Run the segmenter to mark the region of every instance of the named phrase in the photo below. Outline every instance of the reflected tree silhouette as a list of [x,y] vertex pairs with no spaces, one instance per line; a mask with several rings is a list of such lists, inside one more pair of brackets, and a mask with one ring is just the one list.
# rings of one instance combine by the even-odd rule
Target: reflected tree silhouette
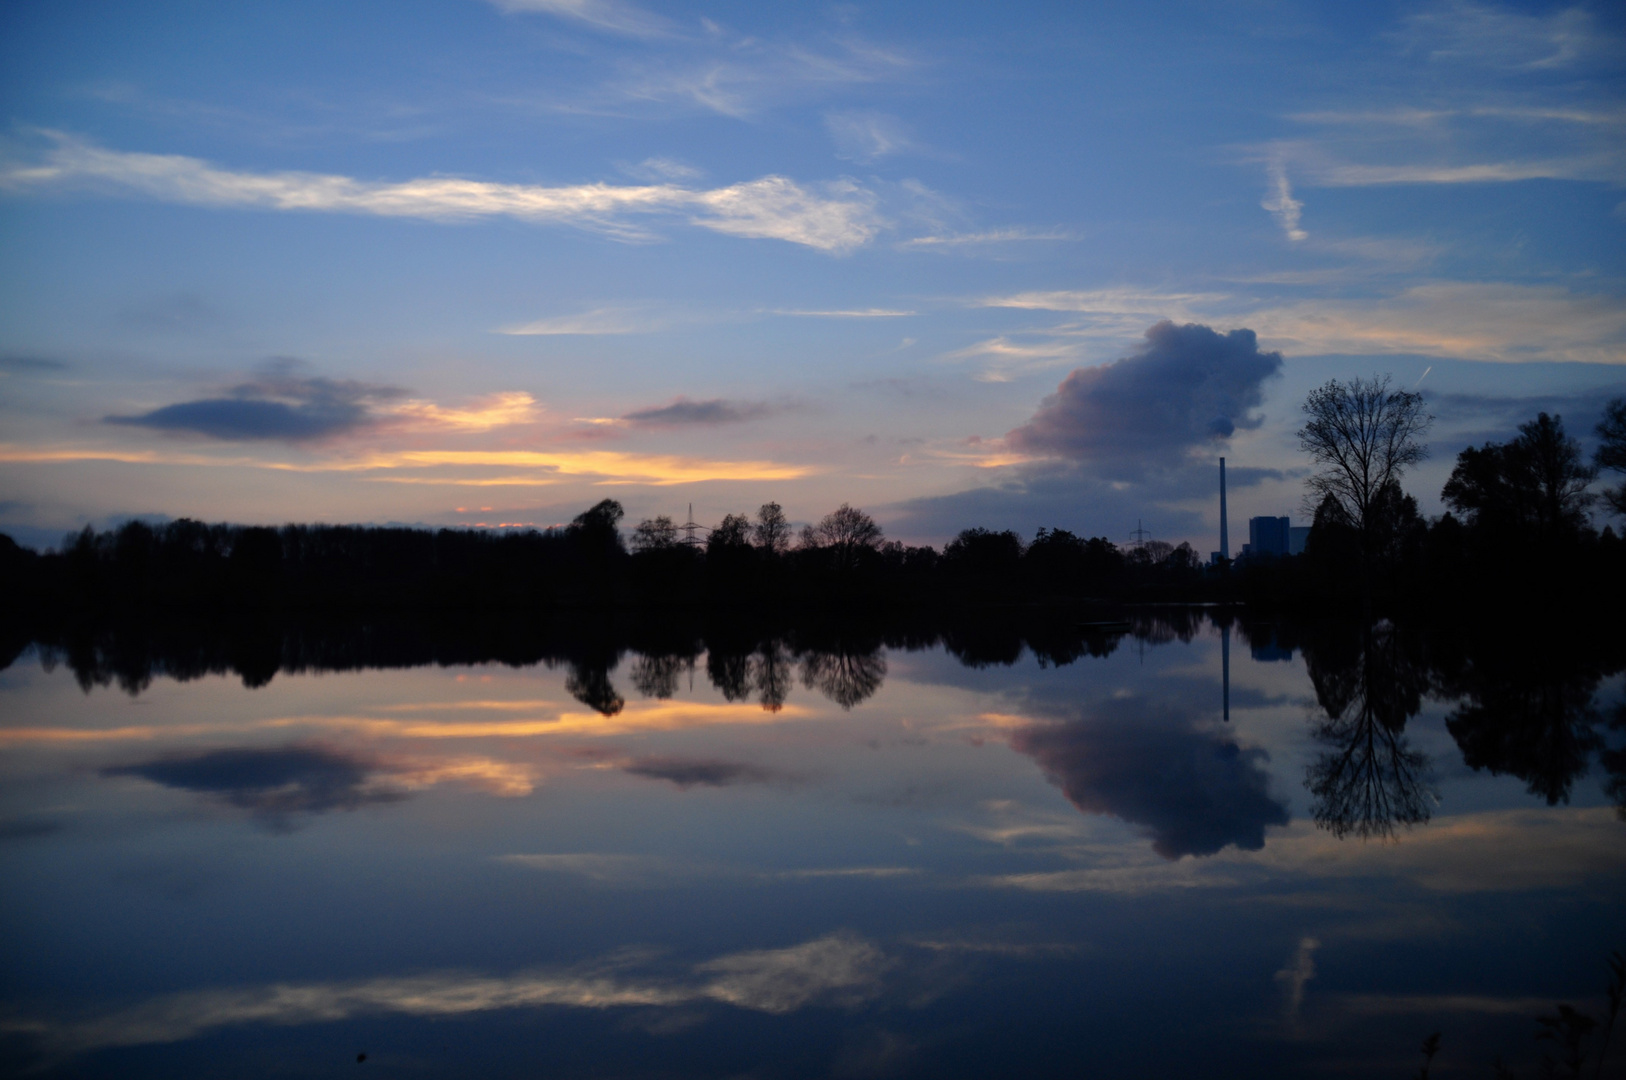
[[1495,641],[1479,641],[1456,663],[1443,681],[1462,700],[1447,718],[1447,726],[1471,768],[1523,779],[1529,792],[1552,805],[1568,801],[1576,780],[1586,773],[1591,755],[1598,753],[1607,771],[1614,760],[1600,733],[1602,718],[1592,701],[1604,671],[1586,652],[1563,641],[1523,642],[1517,656],[1509,656]]
[[749,654],[713,648],[707,652],[706,667],[707,675],[713,686],[719,690],[726,701],[733,702],[746,700],[752,695],[751,658]]
[[579,662],[572,663],[566,681],[566,691],[579,701],[606,716],[618,714],[625,707],[625,700],[618,692],[609,678],[608,665],[603,663]]
[[874,695],[883,683],[887,670],[886,662],[878,649],[864,652],[840,649],[833,651],[818,651],[807,653],[801,660],[801,676],[804,687],[815,689],[847,711]]
[[751,686],[755,689],[763,709],[772,712],[779,712],[787,699],[792,681],[792,661],[789,653],[781,642],[774,640],[765,643],[750,659],[749,669]]
[[1354,642],[1342,633],[1305,643],[1306,663],[1325,717],[1317,722],[1313,734],[1326,748],[1309,767],[1304,785],[1315,798],[1311,813],[1317,825],[1341,839],[1353,835],[1363,840],[1394,838],[1398,829],[1428,822],[1436,799],[1428,756],[1410,747],[1403,731],[1408,720],[1420,710],[1422,695],[1429,687],[1427,669],[1404,636],[1386,622],[1358,634]]
[[[1605,790],[1614,802],[1618,817],[1626,822],[1626,747],[1604,750],[1600,752],[1600,762],[1607,776]],[[1611,730],[1626,735],[1626,702],[1617,707],[1609,723]]]
[[660,699],[671,698],[676,692],[683,674],[693,670],[694,662],[692,657],[676,655],[642,655],[637,658],[631,666],[629,677],[635,689],[644,696]]

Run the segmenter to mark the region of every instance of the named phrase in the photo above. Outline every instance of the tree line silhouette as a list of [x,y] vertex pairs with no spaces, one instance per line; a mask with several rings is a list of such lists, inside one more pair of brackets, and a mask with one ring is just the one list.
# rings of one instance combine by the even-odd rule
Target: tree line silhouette
[[[1304,554],[1208,566],[1191,547],[1154,541],[1127,547],[1060,529],[1040,529],[1030,542],[1013,531],[968,527],[940,549],[889,541],[869,514],[846,504],[796,534],[778,503],[766,503],[752,516],[729,514],[701,542],[661,515],[624,532],[622,505],[606,498],[563,527],[519,532],[324,525],[238,526],[183,520],[157,525],[134,521],[104,532],[88,527],[41,555],[0,536],[0,586],[28,618],[97,615],[120,611],[499,609],[518,611],[696,606],[806,609],[1078,604],[1083,601],[1243,601],[1262,609],[1436,611],[1530,598],[1585,601],[1626,594],[1626,548],[1611,526],[1595,530],[1590,511],[1600,501],[1589,489],[1601,469],[1626,472],[1626,398],[1608,403],[1594,463],[1588,463],[1558,416],[1539,414],[1513,440],[1464,449],[1441,495],[1449,511],[1430,522],[1400,485],[1404,473],[1426,450],[1419,440],[1430,422],[1419,395],[1389,389],[1386,379],[1323,386],[1308,398],[1300,443],[1321,468],[1307,481],[1315,515]],[[1603,492],[1605,509],[1626,514],[1626,484]]]

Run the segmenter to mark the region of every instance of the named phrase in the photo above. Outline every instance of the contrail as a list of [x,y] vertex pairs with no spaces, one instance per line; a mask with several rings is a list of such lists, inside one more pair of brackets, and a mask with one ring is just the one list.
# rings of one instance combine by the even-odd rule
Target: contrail
[[1431,365],[1425,369],[1425,370],[1414,385],[1414,389],[1418,386],[1432,369]]

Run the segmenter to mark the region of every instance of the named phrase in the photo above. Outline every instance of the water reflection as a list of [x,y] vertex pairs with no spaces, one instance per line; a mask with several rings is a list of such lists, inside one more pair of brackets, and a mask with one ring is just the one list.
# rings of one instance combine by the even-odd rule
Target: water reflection
[[1606,771],[1614,764],[1618,791],[1618,752],[1608,753],[1601,730],[1604,720],[1593,702],[1601,680],[1611,669],[1620,670],[1588,643],[1553,635],[1512,648],[1504,635],[1482,635],[1467,648],[1450,650],[1441,662],[1440,688],[1458,702],[1446,721],[1470,768],[1514,776],[1526,783],[1528,791],[1551,805],[1568,801],[1576,780],[1586,773],[1591,756],[1599,754]]
[[[413,1068],[438,1075],[531,1076],[547,1048],[550,1075],[1054,1075],[1056,1061],[1088,1062],[1092,1076],[1183,1075],[1195,1059],[1216,1076],[1379,1074],[1416,1039],[1393,1018],[1444,1010],[1462,1047],[1548,989],[1552,956],[1590,956],[1617,924],[1626,832],[1584,774],[1599,761],[1612,799],[1626,791],[1626,708],[1616,708],[1623,651],[1615,640],[1507,644],[1495,635],[1262,621],[1234,612],[1153,608],[1082,619],[996,612],[943,622],[920,617],[789,626],[726,616],[490,623],[291,624],[211,633],[159,624],[46,637],[39,659],[72,666],[74,681],[23,664],[0,680],[0,882],[9,951],[0,990],[0,1072],[132,1076],[334,1071],[368,1050],[367,1069]],[[1173,986],[1203,1001],[1204,1026],[1167,1025]],[[1486,963],[1483,941],[1505,942],[1510,925],[1542,944]],[[289,674],[372,669],[391,674],[313,679]],[[239,674],[183,686],[154,678]],[[74,683],[134,694],[79,694]]]
[[[1606,723],[1596,701],[1602,681],[1623,669],[1623,648],[1613,636],[1576,637],[1556,632],[1533,639],[1481,628],[1431,632],[1331,623],[1252,622],[1220,609],[1151,608],[1104,612],[1100,618],[1052,613],[985,612],[941,618],[910,614],[787,625],[719,614],[610,615],[523,620],[464,618],[265,622],[249,620],[210,625],[162,620],[70,627],[35,635],[34,646],[46,670],[65,662],[83,689],[115,685],[135,696],[160,675],[184,681],[213,673],[236,673],[249,688],[265,687],[280,673],[485,663],[566,668],[565,692],[605,718],[622,714],[629,694],[666,701],[693,684],[698,671],[729,703],[753,701],[772,714],[784,709],[797,683],[850,712],[875,696],[888,677],[887,651],[939,647],[970,670],[1010,668],[1029,655],[1044,669],[1111,657],[1128,637],[1143,650],[1187,642],[1217,630],[1219,714],[1229,722],[1232,707],[1231,636],[1239,631],[1252,663],[1290,663],[1301,649],[1320,710],[1311,732],[1323,748],[1306,772],[1313,819],[1337,837],[1388,838],[1429,820],[1434,802],[1433,765],[1406,735],[1407,724],[1430,695],[1453,703],[1447,726],[1470,768],[1519,777],[1533,795],[1551,804],[1565,802],[1594,759],[1603,767],[1607,790],[1626,815],[1626,751],[1606,733],[1626,729],[1619,713]],[[1023,745],[1079,806],[1146,824],[1168,851],[1191,853],[1250,843],[1273,817],[1256,798],[1239,819],[1234,813],[1254,771],[1249,756],[1191,721],[1169,725],[1169,702],[1145,698],[1143,748],[1135,754],[1117,736],[1109,740],[1124,763],[1191,771],[1190,814],[1210,799],[1217,817],[1187,837],[1147,793],[1081,771],[1084,754],[1066,748],[1103,737],[1098,725],[1129,725],[1128,704],[1090,713],[1077,728],[1027,732]],[[1192,745],[1178,752],[1168,740],[1175,729]],[[315,787],[297,797],[320,802],[326,788]],[[1209,760],[1233,762],[1217,772],[1205,764]]]
[[1398,829],[1428,822],[1436,796],[1431,782],[1431,763],[1426,755],[1411,747],[1404,731],[1408,721],[1419,712],[1430,679],[1412,638],[1384,622],[1370,629],[1322,626],[1303,644],[1307,667],[1324,717],[1314,727],[1315,738],[1326,747],[1310,766],[1305,784],[1316,800],[1312,812],[1316,823],[1341,838],[1351,835],[1364,839],[1392,838]]
[[1109,699],[1090,707],[1080,720],[1022,728],[1012,735],[1011,747],[1032,757],[1075,807],[1088,814],[1109,814],[1149,829],[1155,851],[1167,859],[1215,854],[1227,846],[1256,851],[1265,845],[1265,826],[1289,824],[1288,808],[1268,794],[1267,754],[1262,749],[1243,749],[1225,730],[1212,728],[1206,719],[1167,701],[1138,696]]
[[201,794],[256,813],[274,822],[282,822],[291,814],[352,810],[371,803],[396,801],[406,796],[404,792],[383,782],[381,764],[341,751],[315,745],[297,745],[262,749],[224,749],[186,756],[170,757],[101,769],[102,776],[133,776],[170,788]]

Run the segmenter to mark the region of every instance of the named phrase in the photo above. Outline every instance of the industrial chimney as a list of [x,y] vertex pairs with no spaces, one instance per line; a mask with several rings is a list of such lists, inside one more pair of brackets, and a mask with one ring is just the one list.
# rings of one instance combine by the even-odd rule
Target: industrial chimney
[[1221,456],[1219,460],[1220,468],[1220,554],[1221,560],[1229,560],[1228,525],[1226,495],[1225,468],[1225,458]]

